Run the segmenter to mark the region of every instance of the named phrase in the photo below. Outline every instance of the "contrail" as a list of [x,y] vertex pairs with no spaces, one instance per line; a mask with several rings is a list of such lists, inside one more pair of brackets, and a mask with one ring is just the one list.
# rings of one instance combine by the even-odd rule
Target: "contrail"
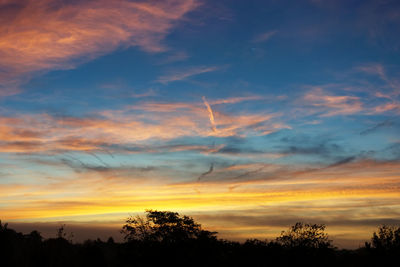
[[206,105],[207,110],[208,110],[210,122],[212,127],[212,129],[215,133],[217,131],[215,122],[212,108],[211,107],[207,101],[205,97],[205,96],[202,97],[205,107]]

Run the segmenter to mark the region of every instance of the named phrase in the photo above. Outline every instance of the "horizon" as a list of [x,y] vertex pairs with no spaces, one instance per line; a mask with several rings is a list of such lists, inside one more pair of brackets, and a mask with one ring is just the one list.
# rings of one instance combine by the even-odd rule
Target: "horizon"
[[[27,235],[34,231],[38,231],[44,239],[58,238],[57,230],[62,226],[69,241],[76,244],[82,243],[88,240],[95,240],[99,239],[105,241],[112,237],[115,242],[124,243],[124,235],[121,230],[125,220],[119,221],[87,221],[83,222],[69,221],[48,221],[22,222],[14,221],[9,223],[1,221],[3,224],[7,223],[9,228]],[[274,241],[279,237],[282,232],[287,230],[297,222],[283,226],[278,225],[269,230],[267,234],[265,230],[260,234],[252,232],[249,236],[233,234],[228,230],[219,231],[216,227],[207,228],[202,224],[195,218],[202,218],[201,214],[193,217],[197,223],[201,224],[202,229],[215,232],[218,239],[242,243],[254,239],[267,242]],[[332,245],[338,249],[355,249],[364,248],[366,242],[370,242],[374,233],[379,231],[378,227],[370,227],[369,238],[366,239],[362,236],[357,239],[349,239],[340,235],[333,235],[329,234],[330,226],[321,223],[326,226],[325,232],[329,237],[332,242]],[[144,212],[130,215],[136,216],[145,217],[145,212]],[[302,222],[313,224],[314,222]]]
[[107,0],[2,0],[0,6],[0,220],[19,231],[42,230],[45,237],[52,237],[52,227],[65,223],[78,234],[76,241],[109,235],[119,241],[117,232],[130,214],[143,214],[145,209],[168,210],[193,217],[205,229],[219,232],[218,237],[236,241],[252,238],[271,240],[296,222],[326,224],[327,232],[338,248],[357,248],[363,245],[382,224],[400,226],[400,1],[347,1],[343,0],[255,1],[167,0],[163,1]]

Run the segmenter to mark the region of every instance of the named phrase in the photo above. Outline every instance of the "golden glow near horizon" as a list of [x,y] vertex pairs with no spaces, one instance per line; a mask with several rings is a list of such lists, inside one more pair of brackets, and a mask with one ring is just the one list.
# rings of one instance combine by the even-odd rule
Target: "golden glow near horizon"
[[[124,218],[133,213],[141,213],[146,209],[171,210],[197,215],[205,227],[210,227],[234,239],[242,239],[246,237],[271,237],[282,227],[278,223],[286,225],[299,220],[325,223],[332,229],[339,229],[330,234],[343,233],[343,229],[354,224],[370,231],[355,234],[368,240],[373,225],[363,225],[363,221],[384,219],[397,216],[400,209],[400,197],[398,193],[398,185],[400,177],[397,170],[400,165],[365,161],[338,167],[309,171],[289,170],[289,165],[282,171],[281,166],[270,166],[285,173],[276,173],[274,178],[266,179],[262,178],[269,173],[260,171],[256,176],[248,175],[245,180],[236,181],[232,175],[222,178],[223,172],[211,174],[202,181],[176,183],[172,178],[154,178],[116,177],[111,173],[102,175],[95,170],[76,175],[67,180],[51,181],[46,184],[10,184],[0,186],[0,198],[7,199],[7,205],[2,207],[2,221],[50,222],[59,221],[86,222],[100,219],[112,221],[111,225],[122,223]],[[259,166],[247,165],[234,167],[241,173],[251,171]],[[347,239],[354,238],[354,234],[350,234]],[[386,177],[381,177],[379,173],[385,173]],[[355,168],[363,171],[354,172]],[[280,175],[287,177],[279,179]],[[384,212],[377,207],[384,208]]]

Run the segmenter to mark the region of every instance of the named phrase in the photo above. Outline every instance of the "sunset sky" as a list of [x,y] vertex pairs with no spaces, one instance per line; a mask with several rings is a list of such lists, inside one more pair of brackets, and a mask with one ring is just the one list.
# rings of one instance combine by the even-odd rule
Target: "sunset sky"
[[244,240],[248,238],[271,239],[298,221],[326,224],[328,233],[338,247],[359,247],[382,224],[400,224],[400,0],[307,0],[301,1],[213,0],[161,0],[157,1],[105,0],[0,0],[0,219],[20,231],[40,230],[46,237],[54,237],[59,224],[64,222],[77,240],[99,236],[121,238],[118,232],[127,216],[141,214],[147,209],[169,210],[192,216],[207,229],[218,231],[221,238]]

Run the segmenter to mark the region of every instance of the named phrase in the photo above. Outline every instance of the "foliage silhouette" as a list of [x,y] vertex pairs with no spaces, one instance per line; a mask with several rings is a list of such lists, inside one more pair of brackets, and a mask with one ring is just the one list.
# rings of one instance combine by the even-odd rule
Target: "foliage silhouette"
[[56,238],[43,239],[40,233],[36,231],[26,234],[19,233],[0,222],[0,266],[13,267],[34,267],[93,266],[99,267],[106,266],[115,267],[136,266],[160,266],[171,265],[175,267],[180,266],[343,266],[398,266],[399,249],[398,244],[400,228],[382,226],[373,234],[369,245],[355,250],[341,250],[334,248],[326,233],[324,225],[297,223],[284,232],[273,241],[250,239],[243,243],[235,242],[217,238],[215,232],[206,231],[190,217],[182,216],[175,212],[146,210],[146,217],[129,217],[122,229],[125,236],[126,242],[119,243],[110,238],[106,242],[99,239],[93,240],[87,240],[82,243],[73,243],[66,239],[65,224],[58,229]]
[[400,227],[396,227],[392,226],[383,225],[378,227],[378,231],[373,233],[371,240],[371,243],[367,242],[365,244],[365,248],[367,252],[370,257],[370,262],[371,266],[398,266],[399,264],[398,260],[400,253]]
[[186,216],[181,216],[175,212],[166,211],[146,210],[146,217],[144,218],[137,216],[135,217],[131,216],[126,220],[126,224],[122,228],[121,233],[125,234],[124,239],[127,241],[143,241],[174,242],[180,242],[198,239],[216,239],[216,232],[207,231],[202,229],[200,224],[194,222],[193,218]]
[[288,231],[282,231],[280,236],[275,240],[284,247],[289,248],[297,248],[318,249],[333,248],[332,243],[328,236],[324,231],[326,226],[322,224],[310,224],[298,222],[296,224],[290,227]]
[[400,227],[395,228],[397,227],[383,225],[383,226],[379,227],[378,232],[378,233],[374,232],[371,240],[372,246],[372,248],[389,250],[398,249],[400,250]]

